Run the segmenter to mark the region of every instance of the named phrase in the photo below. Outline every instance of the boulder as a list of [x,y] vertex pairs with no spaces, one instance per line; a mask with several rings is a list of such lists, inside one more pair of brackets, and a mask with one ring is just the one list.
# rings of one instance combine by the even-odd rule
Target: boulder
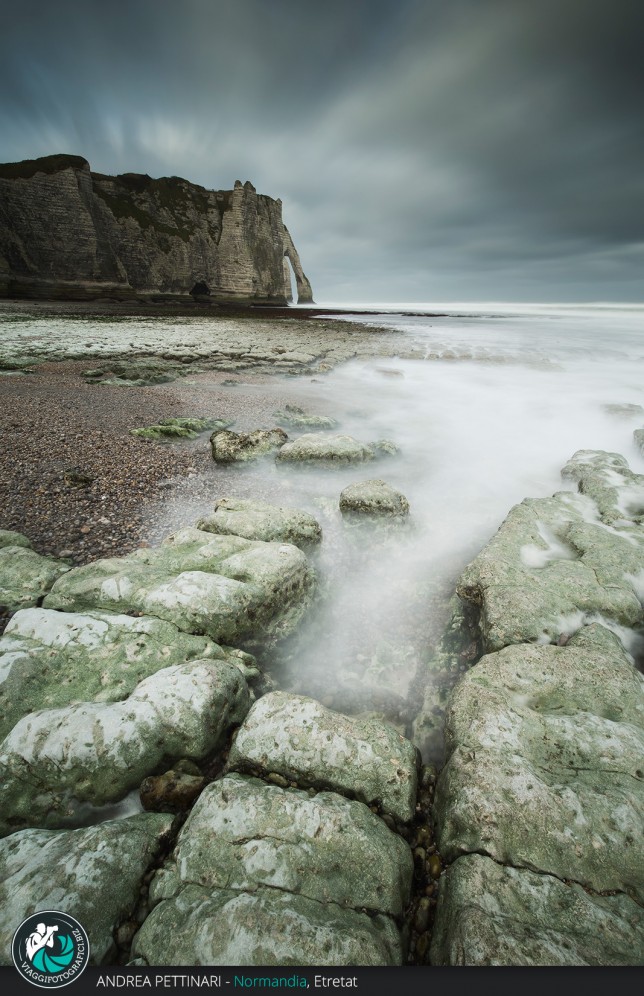
[[2,530],[0,534],[0,605],[13,611],[37,604],[60,576],[70,569],[69,563],[40,555],[33,550],[27,537],[17,532]]
[[291,543],[297,546],[306,547],[319,543],[322,537],[321,527],[313,516],[293,508],[283,507],[261,502],[231,498],[223,498],[216,503],[213,515],[202,519],[197,524],[197,528],[204,531],[224,535],[236,535],[251,540],[270,542]]
[[169,623],[150,617],[96,612],[83,614],[59,612],[42,608],[29,608],[17,612],[8,623],[4,634],[0,639],[0,741],[8,734],[18,720],[32,712],[64,706],[77,702],[112,702],[124,699],[133,692],[139,682],[163,668],[197,659],[218,659],[237,665],[245,676],[255,665],[254,658],[239,651],[217,645],[205,637],[188,635]]
[[0,842],[0,964],[11,965],[11,941],[16,928],[26,917],[39,910],[61,909],[75,917],[85,927],[90,943],[90,962],[97,965],[114,963],[115,947],[113,937],[116,928],[133,914],[137,906],[143,877],[168,837],[173,817],[166,815],[141,814],[125,820],[117,820],[82,829],[58,831],[31,829],[16,832]]
[[258,429],[248,433],[235,433],[227,429],[215,431],[210,438],[211,447],[213,460],[218,463],[244,462],[270,453],[280,449],[287,442],[288,436],[281,428],[275,428],[270,430]]
[[331,465],[358,463],[369,461],[382,454],[397,452],[394,444],[384,440],[373,444],[364,444],[347,435],[338,435],[307,433],[281,447],[276,458],[280,462],[298,463],[319,462]]
[[598,893],[616,890],[644,901],[644,872],[639,845],[644,818],[644,680],[614,634],[595,623],[577,632],[565,647],[517,645],[485,657],[466,674],[454,690],[447,715],[446,739],[449,758],[439,778],[436,791],[437,842],[441,853],[449,862],[466,853],[487,854],[498,862],[572,880]]
[[248,688],[237,667],[223,661],[199,661],[163,668],[140,683],[126,700],[114,703],[84,703],[33,713],[21,719],[0,745],[0,775],[4,806],[0,821],[1,836],[26,826],[58,827],[77,824],[85,815],[87,804],[96,808],[122,798],[163,763],[186,757],[195,760],[205,759],[218,749],[233,726],[242,720],[251,704]]
[[[638,626],[641,615],[637,578],[644,569],[644,547],[636,541],[642,528],[632,521],[617,529],[599,516],[593,499],[564,492],[545,499],[527,499],[513,508],[499,530],[482,552],[464,571],[457,585],[457,594],[480,610],[480,628],[485,650],[494,651],[508,645],[524,642],[556,642],[564,639],[587,619],[602,618],[625,627]],[[586,477],[584,487],[593,487],[593,497],[609,513],[615,500],[612,485],[599,485],[593,474],[593,486]],[[618,519],[617,514],[608,514],[613,523]],[[576,466],[575,473],[583,474],[583,468]]]
[[237,536],[220,536],[187,527],[167,539],[157,548],[138,550],[125,557],[100,560],[72,570],[54,586],[44,603],[46,607],[65,611],[102,610],[132,614],[141,613],[167,620],[184,632],[208,634],[213,640],[234,643],[242,639],[267,639],[285,635],[293,630],[309,604],[315,577],[301,551],[293,545],[249,541]]
[[399,518],[408,516],[409,510],[409,504],[405,496],[382,480],[376,479],[353,483],[341,491],[339,503],[340,510],[343,514],[376,517]]
[[173,858],[157,874],[150,891],[153,900],[173,898],[187,883],[209,889],[229,889],[253,892],[264,886],[301,895],[320,902],[400,916],[409,900],[413,863],[409,846],[363,804],[326,791],[311,797],[308,793],[267,784],[255,778],[233,774],[209,785],[199,798],[181,832]]
[[399,931],[391,918],[378,914],[374,916],[273,889],[259,889],[253,893],[206,889],[197,885],[183,886],[173,899],[160,902],[146,919],[133,941],[132,954],[135,964],[185,966],[312,966],[401,965],[404,953]]
[[376,804],[401,822],[409,822],[415,811],[417,781],[416,750],[412,744],[387,724],[376,721],[351,718],[325,708],[313,699],[283,692],[272,692],[255,703],[238,733],[229,756],[230,770],[275,772],[301,784],[350,794],[368,805]]
[[644,910],[625,894],[594,895],[574,882],[564,882],[555,877],[500,865],[484,855],[468,855],[459,858],[448,869],[441,883],[431,950],[431,964],[435,966],[505,966],[626,966],[643,963],[644,957]]

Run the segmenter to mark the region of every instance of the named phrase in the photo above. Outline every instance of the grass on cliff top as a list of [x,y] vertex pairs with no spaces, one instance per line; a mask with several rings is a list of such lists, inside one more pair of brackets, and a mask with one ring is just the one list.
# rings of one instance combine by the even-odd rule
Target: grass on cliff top
[[[122,174],[112,177],[93,172],[94,191],[107,205],[117,219],[134,218],[143,229],[152,227],[160,233],[181,238],[186,243],[194,232],[188,221],[188,210],[191,208],[204,217],[210,206],[208,191],[204,188],[178,177],[165,177],[154,179],[146,174]],[[229,209],[231,204],[231,192],[216,192],[216,204],[221,213]],[[154,216],[154,209],[165,209],[176,223],[176,229]],[[113,186],[109,191],[102,186],[102,181],[109,181]],[[153,210],[147,208],[148,203]]]
[[38,172],[52,174],[70,168],[82,169],[89,165],[83,157],[64,154],[58,154],[31,160],[26,160],[15,163],[8,163],[0,164],[0,178],[8,179],[31,178]]

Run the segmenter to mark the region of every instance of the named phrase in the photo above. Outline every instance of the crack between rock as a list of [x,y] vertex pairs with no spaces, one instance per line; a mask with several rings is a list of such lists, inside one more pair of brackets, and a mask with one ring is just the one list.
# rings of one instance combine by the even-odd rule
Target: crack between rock
[[562,878],[554,873],[533,867],[529,865],[514,864],[510,862],[501,861],[485,850],[481,849],[464,852],[458,855],[453,861],[449,863],[449,867],[456,863],[459,859],[471,855],[476,855],[488,858],[500,867],[521,871],[525,871],[558,881],[565,885],[576,885],[589,895],[601,898],[609,898],[616,895],[623,895],[638,906],[644,907],[644,901],[622,889],[599,891],[578,880],[571,878]]
[[341,909],[367,915],[371,919],[382,916],[394,921],[399,928],[404,920],[404,912],[396,915],[386,911],[365,907],[356,907],[349,904],[344,904],[332,899],[327,900],[317,899],[307,894],[264,882],[258,883],[255,889],[226,885],[204,886],[201,882],[190,879],[181,879],[179,891],[165,901],[171,901],[176,898],[185,886],[193,886],[208,891],[218,890],[231,892],[241,895],[248,895],[253,896],[265,890],[295,897],[299,896],[306,900],[316,903],[322,906],[336,906]]

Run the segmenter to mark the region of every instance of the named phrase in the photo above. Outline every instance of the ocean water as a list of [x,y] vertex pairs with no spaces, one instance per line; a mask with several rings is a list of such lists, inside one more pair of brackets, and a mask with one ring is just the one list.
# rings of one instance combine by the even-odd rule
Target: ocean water
[[[285,502],[310,508],[322,521],[326,539],[318,562],[328,595],[314,622],[294,640],[279,677],[293,689],[314,694],[335,707],[355,711],[374,709],[402,723],[417,707],[421,686],[413,677],[429,657],[446,618],[447,599],[461,570],[493,535],[513,505],[528,497],[547,496],[572,486],[561,481],[560,469],[578,449],[601,449],[622,454],[635,472],[644,473],[644,459],[633,439],[633,429],[644,427],[644,306],[409,306],[377,315],[346,314],[348,320],[403,330],[416,347],[422,343],[424,359],[381,359],[348,361],[302,391],[302,406],[340,419],[340,430],[367,442],[387,437],[399,446],[399,456],[337,472],[279,471]],[[342,523],[337,508],[338,493],[348,482],[380,477],[407,495],[411,508],[410,527],[399,530],[353,530]],[[446,317],[430,317],[432,311],[447,311]]]

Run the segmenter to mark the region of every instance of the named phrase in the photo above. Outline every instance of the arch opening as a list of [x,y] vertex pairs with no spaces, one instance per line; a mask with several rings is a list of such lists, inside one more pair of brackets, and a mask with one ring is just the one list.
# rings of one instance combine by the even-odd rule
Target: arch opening
[[283,258],[284,290],[284,295],[288,303],[292,303],[294,299],[294,289],[296,285],[296,280],[294,271],[290,259],[286,253]]

